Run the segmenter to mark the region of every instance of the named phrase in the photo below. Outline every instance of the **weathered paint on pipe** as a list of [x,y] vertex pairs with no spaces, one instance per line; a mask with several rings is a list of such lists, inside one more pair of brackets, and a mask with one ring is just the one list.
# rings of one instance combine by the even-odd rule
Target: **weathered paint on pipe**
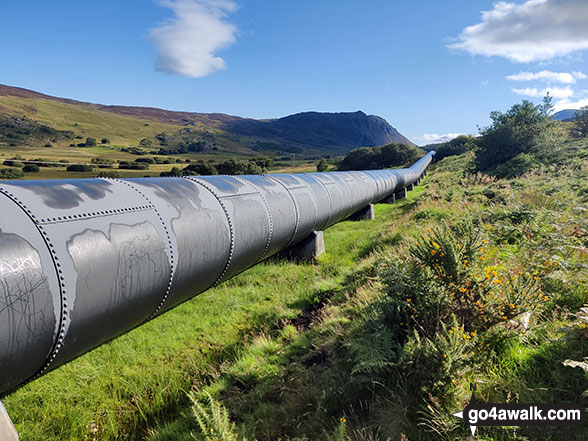
[[327,228],[370,204],[381,201],[416,181],[432,161],[433,151],[407,169],[253,176],[204,176],[177,178],[97,179],[0,182],[0,396],[156,316],[282,250],[305,240],[313,231]]

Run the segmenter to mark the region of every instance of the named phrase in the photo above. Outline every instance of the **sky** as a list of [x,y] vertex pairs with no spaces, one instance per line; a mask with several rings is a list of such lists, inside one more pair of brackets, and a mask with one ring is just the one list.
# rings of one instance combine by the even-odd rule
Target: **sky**
[[505,110],[525,98],[537,103],[549,91],[557,110],[588,105],[588,0],[473,1],[469,0],[113,0],[90,1],[70,0],[0,0],[0,83],[35,90],[46,94],[104,104],[134,105],[198,112],[216,112],[253,118],[275,118],[303,111],[350,112],[359,110],[382,117],[417,144],[443,141],[462,133],[473,134],[490,123],[489,111]]

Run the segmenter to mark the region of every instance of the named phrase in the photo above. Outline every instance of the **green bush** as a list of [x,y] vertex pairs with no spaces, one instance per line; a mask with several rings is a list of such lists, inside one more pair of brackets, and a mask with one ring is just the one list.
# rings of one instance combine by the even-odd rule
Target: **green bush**
[[209,163],[197,162],[199,163],[194,163],[189,165],[182,170],[183,175],[189,176],[190,175],[217,175],[218,171],[214,165]]
[[383,146],[375,147],[363,147],[350,151],[338,166],[339,170],[362,170],[401,167],[407,166],[413,163],[425,154],[422,150],[416,147],[398,143],[394,143]]
[[22,170],[16,169],[0,169],[0,179],[18,179],[24,177],[24,173]]
[[327,171],[329,166],[328,161],[324,158],[323,158],[317,163],[316,170],[317,168],[317,172],[323,172]]
[[160,173],[160,177],[181,177],[182,175],[182,171],[177,167],[173,167],[170,172],[165,171]]
[[89,172],[93,171],[93,167],[91,165],[83,164],[72,164],[66,168],[66,171],[71,172]]
[[540,105],[535,105],[526,99],[519,104],[515,104],[505,113],[494,111],[489,114],[493,124],[481,130],[481,136],[478,140],[479,148],[476,153],[476,166],[478,170],[483,171],[512,159],[521,154],[535,152],[546,144],[553,132],[554,124],[548,114],[550,105],[547,101]]
[[121,161],[119,164],[118,168],[121,169],[143,170],[145,170],[149,168],[149,164],[147,163],[139,163],[135,162]]
[[40,172],[40,169],[38,165],[34,164],[28,164],[24,166],[23,165],[22,171],[26,173],[36,173]]
[[15,167],[21,168],[25,165],[21,162],[12,160],[5,160],[2,164],[6,166]]
[[435,160],[438,161],[446,157],[451,156],[459,155],[469,151],[475,151],[477,148],[477,140],[475,137],[466,135],[461,135],[448,142],[431,146],[434,151],[435,149]]

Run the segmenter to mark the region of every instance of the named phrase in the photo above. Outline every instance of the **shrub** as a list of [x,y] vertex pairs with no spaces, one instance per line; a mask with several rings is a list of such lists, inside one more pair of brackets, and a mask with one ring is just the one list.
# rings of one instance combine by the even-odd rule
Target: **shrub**
[[476,169],[483,171],[510,160],[520,154],[533,152],[543,146],[547,138],[551,135],[554,124],[548,114],[547,103],[537,106],[527,100],[523,100],[521,104],[515,104],[505,113],[498,111],[491,112],[492,125],[481,130],[481,136],[478,141],[479,148],[476,154]]
[[326,159],[324,158],[322,158],[317,164],[316,168],[318,172],[324,172],[328,170],[329,165]]
[[40,169],[38,165],[34,164],[26,164],[22,169],[23,172],[28,173],[36,173],[40,172]]
[[25,165],[21,162],[12,160],[5,160],[2,164],[6,166],[15,167],[21,168]]
[[103,158],[92,158],[90,162],[99,168],[113,168],[114,161],[109,159]]
[[109,144],[110,142],[111,141],[107,138],[102,138],[101,141],[102,144]]
[[[416,260],[416,264],[443,292],[444,298],[440,305],[439,319],[446,322],[454,313],[458,321],[470,333],[488,329],[500,323],[504,323],[528,311],[539,312],[549,299],[540,289],[537,275],[533,275],[518,268],[506,269],[501,267],[500,262],[488,263],[488,241],[482,237],[481,230],[470,221],[470,220],[451,227],[444,225],[420,236],[418,242],[410,250],[411,254]],[[418,318],[414,318],[414,322],[419,322]]]
[[66,169],[66,171],[71,172],[89,172],[93,171],[93,167],[91,165],[85,164],[71,164],[73,165],[69,165]]
[[93,147],[97,145],[96,139],[91,137],[87,137],[89,138],[86,138],[85,146],[88,147]]
[[155,160],[151,158],[147,157],[136,158],[135,162],[140,163],[154,164],[155,162]]
[[22,170],[16,169],[0,169],[0,179],[18,179],[24,177],[24,173]]
[[162,177],[178,177],[182,176],[182,172],[178,167],[174,167],[168,172],[161,172],[160,175]]
[[141,163],[122,161],[121,163],[120,161],[118,168],[122,169],[145,170],[149,168],[149,164],[145,163]]

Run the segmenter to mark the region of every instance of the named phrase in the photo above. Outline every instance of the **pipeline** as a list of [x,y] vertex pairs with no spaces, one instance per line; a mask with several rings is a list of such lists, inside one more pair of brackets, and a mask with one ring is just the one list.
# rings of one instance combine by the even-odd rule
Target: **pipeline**
[[435,152],[430,152],[410,167],[403,169],[316,173],[233,176],[191,176],[179,178],[87,179],[32,181],[0,181],[0,396],[56,368],[254,265],[264,259],[305,240],[314,231],[323,230],[373,203],[379,202],[418,182],[429,166]]

